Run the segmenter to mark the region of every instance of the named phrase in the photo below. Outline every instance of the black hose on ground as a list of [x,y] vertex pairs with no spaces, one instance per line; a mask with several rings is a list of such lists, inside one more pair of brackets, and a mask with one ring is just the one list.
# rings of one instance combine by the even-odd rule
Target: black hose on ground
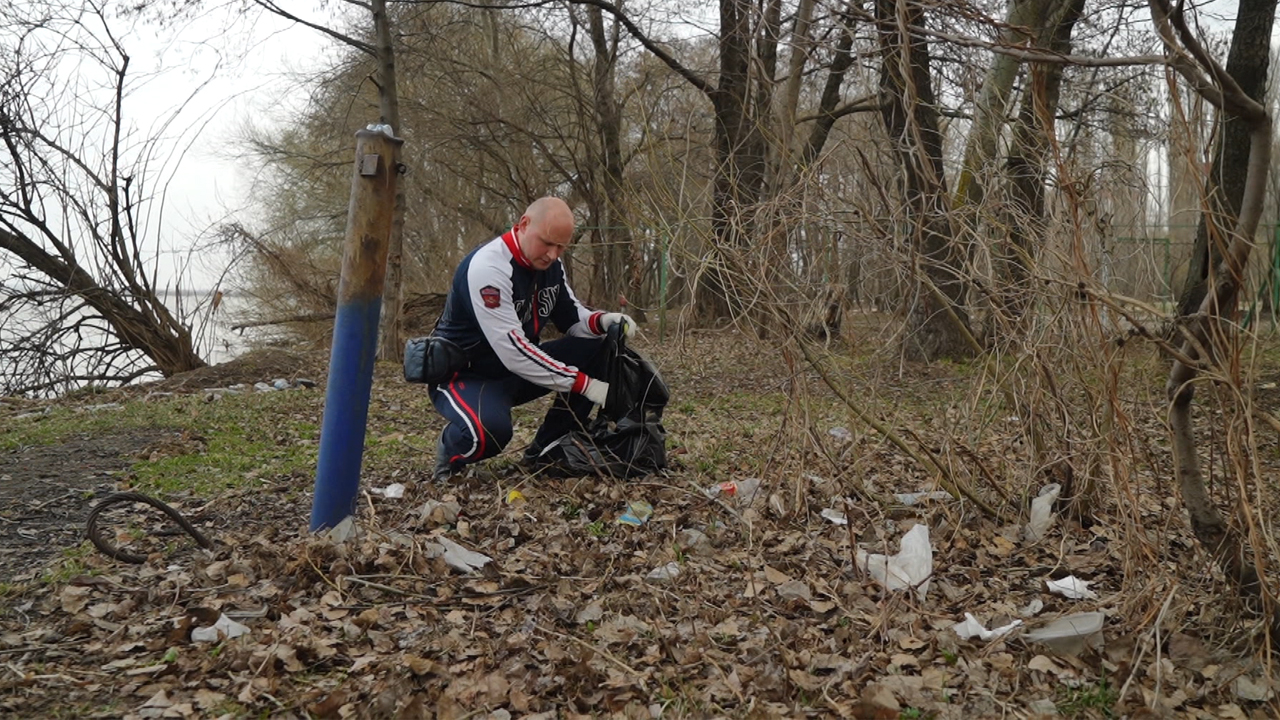
[[128,503],[143,503],[160,510],[173,520],[203,548],[212,549],[214,544],[198,530],[177,510],[161,501],[143,494],[134,492],[123,492],[109,495],[101,499],[90,512],[86,526],[87,537],[97,549],[107,556],[127,563],[140,564],[146,561],[147,556],[131,553],[117,548],[114,544],[103,538],[97,526],[98,520],[103,510],[113,505]]

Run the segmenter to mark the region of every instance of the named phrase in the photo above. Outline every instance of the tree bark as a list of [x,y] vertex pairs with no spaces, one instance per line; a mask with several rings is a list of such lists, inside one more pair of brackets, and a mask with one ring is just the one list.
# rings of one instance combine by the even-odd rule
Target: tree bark
[[[1212,268],[1202,301],[1192,312],[1182,317],[1187,335],[1181,345],[1166,384],[1175,474],[1195,535],[1244,598],[1259,601],[1264,593],[1255,564],[1250,561],[1244,539],[1225,519],[1210,496],[1201,468],[1191,413],[1200,363],[1219,363],[1231,350],[1235,324],[1228,321],[1235,313],[1253,241],[1263,209],[1271,158],[1272,119],[1264,105],[1252,96],[1251,91],[1211,60],[1181,17],[1163,0],[1148,0],[1154,20],[1174,60],[1173,65],[1205,97],[1238,122],[1235,132],[1246,132],[1247,149],[1235,222],[1225,226],[1227,242],[1218,251],[1219,262]],[[1277,0],[1245,0],[1241,5],[1235,33],[1247,35],[1242,45],[1253,39],[1269,37]],[[1237,59],[1236,69],[1245,79],[1265,77],[1268,54],[1236,53],[1237,44],[1234,38],[1230,56]],[[1279,643],[1280,618],[1273,613],[1270,622],[1273,644]],[[1214,206],[1205,209],[1206,216],[1215,212]],[[1242,58],[1252,56],[1252,64]]]
[[[988,165],[995,157],[998,139],[1003,128],[1010,98],[1021,63],[1020,59],[1008,54],[994,53],[974,111],[974,121],[967,140],[962,169],[956,188],[956,204],[975,212],[985,197],[984,179]],[[1053,0],[1009,0],[1006,22],[998,41],[1005,45],[1019,45],[1029,39],[1028,30],[1033,33],[1043,26]],[[976,220],[971,217],[971,222],[976,228]]]
[[[407,199],[405,187],[406,183],[403,177],[398,180],[394,203],[380,322],[378,358],[399,363],[403,350],[401,335],[402,322],[403,274],[403,239]],[[381,121],[391,127],[394,135],[400,136],[400,115],[393,40],[386,0],[371,0],[371,5],[376,41],[377,80]]]
[[799,0],[791,35],[790,50],[782,94],[779,103],[777,114],[779,157],[775,174],[775,186],[784,186],[790,173],[790,160],[793,154],[794,137],[796,133],[796,122],[801,86],[810,48],[810,31],[815,0]]
[[[1049,139],[1055,137],[1055,117],[1060,96],[1063,66],[1057,63],[1033,63],[1012,135],[1011,147],[1005,165],[1011,211],[1002,225],[1008,229],[1007,240],[997,243],[994,258],[999,279],[997,302],[1009,329],[1014,327],[1025,314],[1030,301],[1030,277],[1045,231],[1045,187],[1050,146]],[[1036,41],[1036,45],[1064,55],[1070,53],[1072,32],[1084,6],[1084,0],[1059,0],[1049,12],[1048,21]]]
[[876,105],[865,103],[851,104],[841,112],[838,107],[841,97],[841,88],[848,70],[852,67],[855,58],[852,49],[854,37],[852,13],[846,13],[841,19],[841,33],[835,49],[835,55],[827,74],[813,126],[800,152],[798,164],[800,168],[808,167],[819,157],[836,121],[846,113],[863,110],[869,111],[878,109]]
[[606,30],[602,9],[590,5],[587,10],[589,34],[594,52],[592,68],[592,99],[599,145],[600,182],[598,188],[600,212],[596,216],[600,227],[599,237],[603,243],[602,262],[597,269],[596,297],[598,302],[610,301],[625,288],[632,297],[638,297],[642,277],[627,267],[636,263],[641,250],[635,246],[626,206],[622,144],[622,113],[617,99],[616,86],[617,37],[616,24],[612,34]]
[[970,357],[975,352],[966,309],[967,287],[950,224],[939,117],[933,93],[928,47],[923,37],[910,29],[926,26],[924,9],[915,0],[876,0],[875,15],[882,57],[880,84],[883,122],[898,157],[902,173],[906,224],[918,262],[916,289],[909,313],[909,330],[904,340],[904,355],[921,360]]
[[[1187,316],[1196,312],[1214,283],[1220,281],[1213,273],[1222,263],[1224,252],[1231,239],[1232,228],[1240,213],[1247,177],[1251,140],[1249,125],[1236,116],[1228,114],[1221,126],[1209,176],[1205,179],[1204,196],[1205,207],[1199,219],[1189,269],[1178,303],[1178,315]],[[1261,102],[1265,95],[1270,49],[1269,45],[1276,4],[1275,0],[1240,0],[1225,71],[1251,99]]]
[[743,0],[720,0],[719,74],[716,85],[709,95],[713,107],[717,164],[714,172],[712,209],[713,247],[710,256],[711,263],[699,288],[699,306],[703,314],[712,320],[739,316],[742,310],[734,290],[733,256],[746,249],[751,214],[761,195],[765,173],[765,143],[751,97],[752,28],[751,17],[753,3]]

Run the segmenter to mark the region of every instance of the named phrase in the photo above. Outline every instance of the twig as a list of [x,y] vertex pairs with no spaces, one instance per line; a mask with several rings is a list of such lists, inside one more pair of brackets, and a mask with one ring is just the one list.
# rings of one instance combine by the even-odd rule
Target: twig
[[972,502],[988,516],[1004,521],[1004,514],[981,499],[965,484],[957,482],[940,463],[929,455],[923,455],[915,450],[886,424],[873,417],[850,398],[829,375],[819,359],[814,356],[805,342],[797,342],[806,360],[818,373],[824,382],[837,396],[858,418],[878,431],[884,437],[912,458],[920,465],[937,473],[939,484],[954,497],[959,498],[963,496]]
[[[1151,633],[1146,636],[1140,646],[1138,655],[1134,662],[1130,673],[1121,689],[1116,702],[1116,707],[1122,703],[1134,678],[1140,669],[1142,660],[1147,650],[1151,645],[1154,638],[1158,655],[1159,651],[1159,630],[1162,621],[1178,588],[1176,584],[1169,592],[1155,620],[1155,625]],[[1154,706],[1155,698],[1159,698],[1160,676],[1159,663],[1157,659],[1157,687],[1153,701]]]
[[30,510],[41,510],[47,506],[57,502],[59,502],[69,497],[75,497],[80,493],[72,491],[62,495],[35,505],[30,505],[28,506]]
[[1280,419],[1270,412],[1258,407],[1253,407],[1253,415],[1263,421],[1279,434],[1280,432]]
[[412,597],[427,600],[437,600],[438,598],[406,590],[401,589],[351,576],[342,576],[338,578],[339,585],[347,581],[392,593],[408,597]]
[[0,655],[18,654],[27,652],[38,651],[45,651],[80,645],[80,642],[66,642],[50,645],[34,645],[11,648],[0,649]]
[[561,633],[537,624],[536,628],[541,631],[561,638],[570,640],[602,656],[636,679],[642,689],[647,693],[648,689],[643,677],[634,669],[610,653],[574,636]]
[[310,313],[291,316],[239,323],[231,326],[230,330],[237,331],[251,328],[292,323],[302,323],[317,322],[333,320],[335,316],[331,311],[321,313]]

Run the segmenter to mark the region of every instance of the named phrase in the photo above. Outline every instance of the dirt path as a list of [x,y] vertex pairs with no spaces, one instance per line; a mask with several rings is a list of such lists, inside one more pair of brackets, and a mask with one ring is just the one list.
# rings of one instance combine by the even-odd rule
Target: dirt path
[[140,431],[134,430],[107,435],[77,437],[61,445],[26,447],[0,456],[0,578],[10,581],[21,580],[40,572],[50,558],[67,548],[76,546],[83,540],[85,520],[95,497],[115,490],[115,474],[130,467],[140,452],[172,432],[162,429]]

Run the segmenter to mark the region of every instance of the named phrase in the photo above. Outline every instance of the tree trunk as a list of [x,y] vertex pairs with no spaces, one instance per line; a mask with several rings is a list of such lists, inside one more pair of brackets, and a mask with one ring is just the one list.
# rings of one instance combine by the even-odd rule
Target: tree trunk
[[774,181],[775,188],[785,186],[790,175],[797,115],[801,87],[810,47],[810,31],[815,0],[799,0],[791,36],[790,51],[782,94],[777,111],[778,143],[779,148]]
[[854,37],[853,28],[853,17],[849,12],[842,17],[840,37],[835,48],[835,56],[830,67],[819,102],[817,117],[806,141],[800,153],[798,165],[802,168],[809,166],[818,158],[830,134],[835,122],[839,117],[836,112],[841,96],[841,88],[848,70],[853,66],[854,56],[852,49]]
[[732,269],[737,257],[748,245],[746,228],[752,221],[751,215],[762,191],[765,169],[765,144],[751,95],[750,68],[752,60],[751,3],[744,0],[720,0],[719,74],[716,85],[709,94],[713,106],[717,165],[714,172],[712,220],[714,246],[709,254],[711,263],[699,287],[699,305],[704,315],[712,319],[725,319],[739,315],[742,309],[738,301]]
[[883,121],[901,165],[905,203],[904,218],[919,265],[904,349],[906,357],[923,360],[969,357],[975,353],[966,309],[967,285],[960,263],[961,257],[953,240],[948,213],[948,200],[942,155],[942,140],[931,80],[928,46],[922,36],[912,33],[911,27],[925,27],[925,10],[914,0],[875,0],[876,21],[882,56],[880,83]]
[[[984,179],[987,174],[988,165],[995,157],[998,141],[1007,113],[1009,99],[1022,61],[1009,54],[993,53],[993,59],[985,78],[974,112],[975,117],[967,141],[962,169],[956,188],[956,205],[968,208],[971,225],[976,228],[977,223],[972,214],[981,204],[985,195]],[[1000,34],[999,42],[1008,45],[1022,44],[1028,38],[1026,30],[1035,31],[1043,26],[1053,0],[1010,0],[1005,25]]]
[[597,269],[597,302],[608,302],[610,307],[625,286],[633,297],[639,296],[638,280],[643,279],[628,271],[627,266],[635,262],[639,249],[635,247],[626,208],[623,159],[621,144],[622,113],[617,100],[615,77],[617,53],[616,20],[613,35],[606,33],[602,10],[595,6],[587,6],[589,33],[594,51],[592,97],[600,148],[600,182],[597,189],[600,196],[600,211],[597,215],[597,223],[601,226],[599,237],[602,243],[602,261]]
[[[1025,314],[1030,301],[1030,277],[1045,231],[1045,188],[1050,138],[1055,137],[1055,116],[1059,102],[1063,65],[1056,63],[1033,63],[1012,135],[1011,149],[1005,161],[1010,211],[1003,224],[1008,230],[1007,240],[996,244],[994,261],[998,275],[997,303],[1008,328],[1013,328]],[[1073,29],[1083,9],[1084,0],[1061,0],[1050,11],[1047,24],[1036,41],[1036,45],[1064,55],[1070,54]]]
[[30,238],[0,228],[0,250],[7,251],[49,279],[58,281],[67,292],[79,297],[96,310],[110,326],[115,336],[124,347],[139,351],[151,359],[158,371],[166,377],[207,366],[194,350],[190,331],[175,319],[162,304],[152,297],[139,299],[151,304],[155,314],[148,314],[126,301],[121,293],[105,288],[72,256],[55,257]]
[[[402,317],[403,251],[403,236],[406,208],[405,178],[400,178],[397,184],[388,249],[388,254],[380,322],[378,358],[399,363],[403,350],[401,337]],[[381,120],[385,124],[390,125],[394,134],[400,137],[400,116],[393,42],[386,0],[373,0],[371,5],[376,38],[377,80]]]
[[[1249,558],[1243,537],[1224,518],[1208,492],[1195,439],[1191,411],[1200,362],[1229,363],[1236,324],[1227,322],[1236,312],[1239,293],[1262,211],[1270,166],[1273,121],[1264,105],[1253,96],[1256,89],[1231,80],[1237,74],[1246,79],[1265,78],[1269,58],[1265,49],[1276,10],[1276,0],[1243,0],[1228,61],[1235,60],[1235,68],[1229,73],[1211,61],[1183,22],[1169,22],[1172,11],[1166,0],[1148,0],[1165,45],[1173,46],[1173,26],[1178,28],[1181,41],[1192,48],[1189,57],[1202,58],[1203,70],[1186,68],[1185,52],[1182,63],[1173,65],[1198,87],[1212,83],[1205,92],[1210,99],[1220,94],[1220,109],[1237,123],[1224,137],[1243,136],[1245,143],[1230,150],[1245,149],[1245,162],[1238,168],[1223,167],[1241,178],[1237,200],[1238,220],[1224,225],[1227,243],[1219,248],[1220,262],[1206,275],[1210,278],[1199,306],[1181,318],[1190,337],[1182,342],[1166,383],[1174,467],[1183,501],[1196,536],[1243,597],[1251,601],[1261,600],[1263,593],[1256,566]],[[1273,645],[1279,643],[1280,619],[1272,610],[1271,627]],[[1238,51],[1239,46],[1252,45],[1261,37],[1263,53]],[[1183,53],[1182,48],[1170,47],[1172,53]],[[1221,206],[1209,206],[1206,215]]]
[[[1220,126],[1219,142],[1214,152],[1210,175],[1205,181],[1204,195],[1206,206],[1200,217],[1189,269],[1178,303],[1178,315],[1189,316],[1197,311],[1213,283],[1220,281],[1212,273],[1222,262],[1224,252],[1230,240],[1231,229],[1240,213],[1242,197],[1244,193],[1250,152],[1250,131],[1246,122],[1229,114]],[[1227,72],[1250,98],[1260,102],[1264,98],[1269,60],[1269,43],[1276,4],[1275,0],[1240,0],[1226,67]]]

